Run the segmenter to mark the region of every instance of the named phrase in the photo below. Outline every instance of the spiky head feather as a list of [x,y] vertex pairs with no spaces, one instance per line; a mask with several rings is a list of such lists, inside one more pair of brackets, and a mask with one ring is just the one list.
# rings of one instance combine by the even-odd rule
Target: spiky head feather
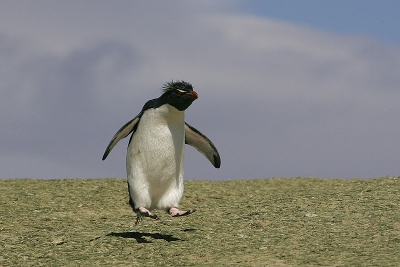
[[173,79],[171,82],[167,82],[163,85],[162,90],[163,93],[169,92],[175,90],[179,90],[192,91],[193,89],[192,85],[182,80],[173,81]]

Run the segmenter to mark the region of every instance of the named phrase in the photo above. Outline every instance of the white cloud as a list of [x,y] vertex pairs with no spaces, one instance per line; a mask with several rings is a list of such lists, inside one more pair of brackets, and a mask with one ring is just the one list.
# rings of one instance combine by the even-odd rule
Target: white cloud
[[72,176],[91,177],[124,176],[124,153],[127,140],[117,146],[105,163],[100,160],[103,150],[112,136],[119,127],[138,113],[146,100],[159,96],[161,84],[174,78],[191,81],[201,97],[187,110],[187,120],[210,137],[221,151],[222,167],[217,171],[193,149],[187,148],[186,173],[189,179],[215,179],[258,178],[276,176],[369,177],[380,175],[397,175],[400,170],[397,160],[400,112],[397,102],[399,98],[400,48],[361,38],[333,35],[289,24],[238,13],[226,2],[217,5],[207,1],[194,5],[185,1],[156,6],[146,2],[74,2],[67,4],[61,2],[35,1],[36,5],[8,2],[0,12],[0,60],[5,63],[0,68],[1,116],[2,132],[0,168],[7,177],[64,178]]

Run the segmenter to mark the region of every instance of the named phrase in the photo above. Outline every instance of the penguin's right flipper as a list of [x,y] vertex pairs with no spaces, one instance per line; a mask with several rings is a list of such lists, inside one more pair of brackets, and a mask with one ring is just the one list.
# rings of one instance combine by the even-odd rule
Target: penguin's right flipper
[[105,160],[110,152],[117,143],[122,139],[126,137],[132,132],[133,132],[136,125],[139,121],[141,117],[140,114],[139,115],[135,117],[135,118],[123,125],[113,137],[107,147],[102,158],[102,160]]

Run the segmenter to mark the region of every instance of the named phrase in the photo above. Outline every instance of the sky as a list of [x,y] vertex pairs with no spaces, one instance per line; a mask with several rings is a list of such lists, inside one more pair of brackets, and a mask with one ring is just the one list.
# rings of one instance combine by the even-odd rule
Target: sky
[[396,1],[241,1],[48,1],[0,1],[0,112],[0,178],[25,178],[44,179],[126,177],[125,157],[128,138],[120,141],[104,162],[101,158],[108,143],[118,129],[138,114],[146,101],[160,96],[163,83],[178,79],[192,83],[199,97],[185,112],[186,121],[211,139],[221,154],[221,169],[216,169],[196,150],[187,145],[185,157],[185,180],[218,180],[281,177],[364,178],[400,175],[400,74],[400,3]]

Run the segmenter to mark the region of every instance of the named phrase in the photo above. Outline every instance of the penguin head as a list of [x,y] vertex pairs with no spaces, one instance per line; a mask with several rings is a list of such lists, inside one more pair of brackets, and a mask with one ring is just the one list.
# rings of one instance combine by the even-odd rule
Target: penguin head
[[175,81],[168,82],[163,85],[163,93],[162,98],[166,99],[166,103],[167,103],[181,111],[186,110],[192,103],[192,102],[198,98],[198,94],[194,91],[191,84],[184,81],[179,81]]

